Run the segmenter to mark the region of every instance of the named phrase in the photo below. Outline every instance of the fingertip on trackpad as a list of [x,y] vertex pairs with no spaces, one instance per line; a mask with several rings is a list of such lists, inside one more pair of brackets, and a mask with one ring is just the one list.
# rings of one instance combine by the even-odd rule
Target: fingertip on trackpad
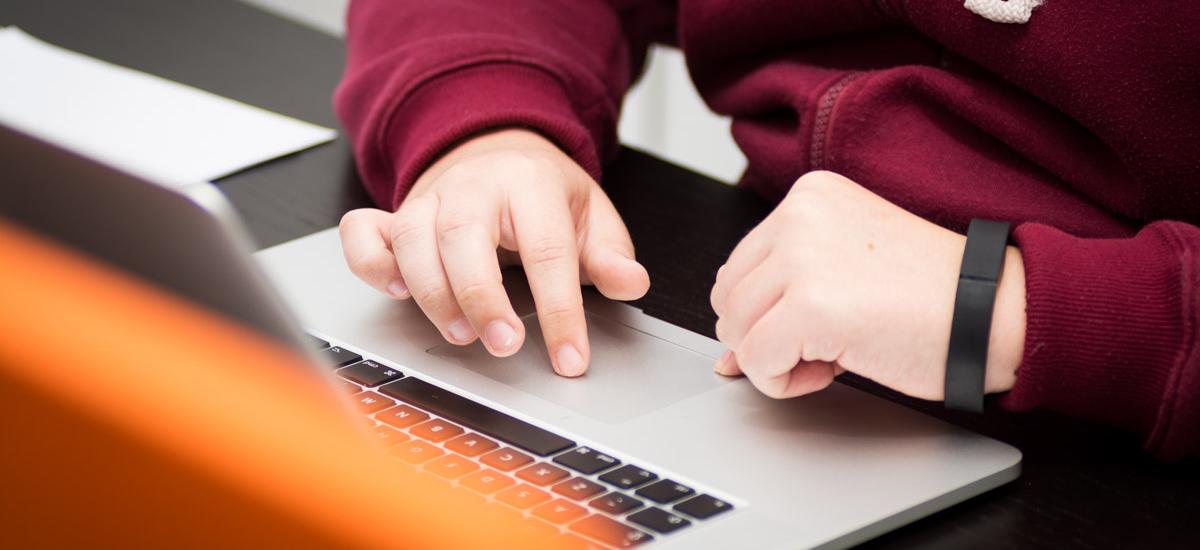
[[526,327],[526,341],[519,352],[508,358],[494,358],[479,344],[462,347],[442,343],[427,352],[464,368],[606,423],[623,423],[687,398],[721,387],[731,380],[712,373],[712,359],[687,348],[597,315],[586,313],[592,360],[586,374],[576,378],[567,378],[554,374],[536,315],[522,317]]

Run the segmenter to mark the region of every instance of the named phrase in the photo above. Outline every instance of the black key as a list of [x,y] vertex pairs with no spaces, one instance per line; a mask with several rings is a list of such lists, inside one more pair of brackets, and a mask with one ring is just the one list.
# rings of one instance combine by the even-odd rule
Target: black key
[[594,496],[605,491],[604,487],[589,480],[580,477],[576,477],[562,482],[553,487],[552,491],[559,494],[574,500],[580,500]]
[[541,456],[546,456],[574,446],[574,442],[570,440],[413,377],[409,377],[384,385],[379,389],[382,393],[419,407],[488,435],[505,441],[515,446]]
[[641,488],[636,491],[637,495],[642,496],[655,502],[661,504],[667,504],[693,494],[695,492],[690,488],[668,479],[665,479]]
[[323,350],[331,345],[326,341],[311,335],[312,334],[306,334],[311,346],[312,346],[317,350]]
[[321,351],[320,355],[326,363],[339,367],[360,361],[363,357],[340,347],[334,346]]
[[404,375],[396,369],[379,364],[371,360],[366,360],[348,366],[337,371],[340,376],[368,387],[374,387],[383,383],[402,378]]
[[631,489],[645,484],[658,478],[658,476],[648,471],[633,465],[627,465],[602,475],[599,479],[607,483],[623,489]]
[[692,525],[690,521],[681,517],[658,508],[652,507],[629,515],[626,519],[629,521],[663,534],[667,534],[676,530]]
[[699,519],[706,519],[733,508],[732,505],[709,495],[702,494],[674,506],[674,510]]
[[579,447],[555,457],[553,461],[584,474],[592,474],[612,467],[621,464],[619,460],[586,447]]
[[589,502],[589,506],[602,511],[615,515],[619,515],[642,506],[642,502],[638,499],[617,493],[610,493],[610,494],[599,497]]
[[629,548],[652,541],[652,536],[636,529],[630,527],[604,516],[598,514],[595,514],[576,522],[569,527],[570,530],[594,539],[606,544],[620,548]]

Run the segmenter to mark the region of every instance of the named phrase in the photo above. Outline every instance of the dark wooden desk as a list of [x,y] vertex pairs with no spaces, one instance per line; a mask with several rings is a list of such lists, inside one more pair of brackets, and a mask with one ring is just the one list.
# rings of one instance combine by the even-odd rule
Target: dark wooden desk
[[[1200,530],[1200,460],[1170,465],[1158,464],[1140,452],[1135,438],[1108,428],[1046,414],[1013,415],[994,408],[981,417],[943,412],[935,405],[904,398],[865,381],[849,377],[844,381],[1018,446],[1025,454],[1024,476],[1017,482],[925,519],[867,544],[872,547],[997,548],[1123,547],[1195,547]],[[335,126],[329,97],[342,71],[342,42],[231,0],[5,0],[0,5],[0,25],[15,24],[54,43],[316,123]],[[625,219],[653,282],[650,294],[639,303],[648,313],[709,336],[715,319],[706,298],[717,269],[734,245],[770,208],[755,197],[628,148],[606,170],[605,185]],[[335,225],[344,211],[369,204],[357,181],[347,143],[339,141],[258,167],[218,182],[240,211],[261,246],[268,246]]]

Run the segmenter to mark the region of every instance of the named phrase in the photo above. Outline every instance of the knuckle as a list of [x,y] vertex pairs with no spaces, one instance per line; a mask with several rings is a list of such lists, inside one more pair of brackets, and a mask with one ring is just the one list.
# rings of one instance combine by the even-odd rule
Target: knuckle
[[352,272],[362,278],[367,279],[381,277],[389,274],[394,260],[391,254],[382,249],[377,249],[346,251],[347,262]]
[[787,305],[795,311],[803,312],[805,316],[815,319],[825,319],[826,313],[838,310],[834,304],[835,298],[830,293],[819,290],[816,286],[809,284],[796,285],[789,289],[785,298]]
[[469,305],[478,310],[480,306],[487,307],[491,306],[494,302],[497,295],[497,285],[490,281],[472,281],[462,286],[462,288],[456,290],[456,295],[460,303],[465,306]]
[[407,215],[397,215],[389,228],[389,237],[392,243],[410,243],[414,242],[426,227],[411,216]]
[[529,253],[529,265],[539,267],[556,264],[569,259],[574,262],[574,259],[569,258],[570,254],[571,248],[567,242],[561,239],[555,238],[542,238],[533,243]]
[[439,217],[437,226],[439,242],[453,241],[465,236],[478,229],[480,224],[477,221],[462,213],[455,213]]
[[448,301],[450,296],[447,288],[441,283],[436,282],[434,283],[426,283],[418,285],[414,288],[410,286],[410,291],[414,299],[423,306],[437,308],[444,307]]
[[582,317],[582,300],[566,299],[554,300],[539,309],[538,315],[543,324],[549,327],[562,327],[566,326]]
[[765,375],[758,371],[747,371],[743,368],[749,378],[758,391],[764,395],[773,399],[781,399],[785,397],[784,392],[786,383],[780,384],[777,378],[772,378]]
[[723,318],[719,318],[715,324],[714,331],[717,339],[723,343],[730,344],[728,330],[728,322]]
[[760,379],[764,377],[761,363],[759,355],[753,346],[748,346],[744,340],[733,348],[738,359],[739,367],[749,376]]
[[723,308],[723,304],[720,299],[718,286],[715,286],[710,292],[710,305],[713,311],[717,313],[718,317],[721,315]]
[[344,231],[351,226],[360,223],[366,219],[366,212],[370,209],[355,209],[345,213],[340,220],[339,227]]

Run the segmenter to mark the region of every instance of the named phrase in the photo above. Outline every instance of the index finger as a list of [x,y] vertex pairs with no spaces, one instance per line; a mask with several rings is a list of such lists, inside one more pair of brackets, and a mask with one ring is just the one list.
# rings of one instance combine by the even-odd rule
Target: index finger
[[514,233],[518,249],[530,286],[544,338],[554,369],[561,375],[572,377],[582,375],[586,370],[590,356],[580,285],[578,251],[575,227],[565,196],[524,193],[510,198]]
[[409,297],[409,291],[395,261],[390,242],[386,234],[391,221],[392,213],[374,209],[356,209],[345,214],[339,225],[343,251],[348,266],[355,275],[379,291],[396,299],[405,299]]

